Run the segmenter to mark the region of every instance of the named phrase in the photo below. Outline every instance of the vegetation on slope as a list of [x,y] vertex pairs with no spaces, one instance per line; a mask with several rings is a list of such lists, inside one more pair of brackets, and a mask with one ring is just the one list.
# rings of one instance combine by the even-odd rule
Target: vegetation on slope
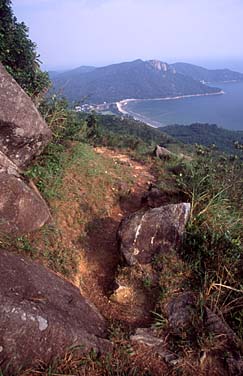
[[236,150],[236,143],[243,143],[243,131],[233,131],[221,128],[216,125],[212,124],[206,124],[196,123],[187,126],[183,125],[172,125],[160,128],[159,129],[163,132],[169,135],[186,144],[200,144],[209,147],[213,145],[217,149],[222,152],[234,154],[241,154],[241,152]]
[[[187,375],[202,374],[200,353],[216,352],[227,365],[229,350],[220,336],[215,338],[210,331],[203,331],[203,314],[205,307],[209,308],[219,317],[223,318],[239,338],[239,350],[242,346],[243,332],[242,319],[242,263],[242,211],[243,165],[241,160],[219,155],[213,150],[201,149],[185,162],[175,156],[169,161],[151,160],[151,150],[155,143],[172,146],[172,139],[132,120],[123,120],[116,117],[95,117],[91,115],[84,118],[69,110],[66,103],[54,100],[50,103],[43,103],[40,110],[53,131],[54,137],[52,142],[26,173],[26,177],[33,180],[49,203],[52,210],[54,221],[35,234],[15,239],[0,239],[0,245],[13,251],[23,253],[39,260],[81,287],[83,292],[96,298],[103,298],[94,302],[110,322],[110,338],[115,345],[114,352],[105,356],[92,353],[77,358],[72,350],[62,359],[54,360],[53,364],[41,365],[38,369],[23,371],[23,375],[89,375],[126,376]],[[115,233],[120,215],[121,196],[134,201],[132,189],[143,173],[151,168],[157,178],[157,185],[162,192],[192,203],[191,216],[181,249],[179,254],[162,255],[162,260],[154,259],[156,265],[162,264],[159,280],[160,295],[156,305],[154,324],[158,336],[165,338],[165,344],[182,359],[179,363],[167,365],[149,351],[145,356],[144,349],[137,348],[128,340],[131,333],[130,322],[118,321],[120,312],[108,300],[108,291],[119,266],[119,258],[115,251]],[[164,301],[181,289],[191,289],[197,297],[197,314],[190,330],[177,334],[171,331],[164,313]],[[128,156],[127,160],[118,160],[97,153],[93,146],[105,146],[122,149]],[[143,170],[133,170],[131,166],[134,155],[142,160]],[[99,263],[106,266],[107,277],[104,284],[104,269],[99,269]],[[93,273],[102,286],[91,284]],[[210,374],[217,373],[217,364],[213,363]],[[151,281],[147,279],[144,283],[147,289],[151,289]],[[107,256],[107,248],[111,253],[112,261]],[[145,188],[146,176],[141,189]],[[5,1],[5,5],[9,6],[11,2]]]
[[36,51],[36,45],[30,40],[27,27],[23,22],[19,23],[13,13],[11,5],[11,0],[0,0],[0,60],[8,71],[25,91],[32,97],[38,97],[49,85],[49,81],[48,74],[41,71],[39,57]]
[[[83,269],[85,264],[89,271],[104,259],[109,271],[108,281],[111,283],[118,260],[110,260],[102,254],[109,245],[104,234],[109,230],[115,237],[116,225],[112,212],[117,214],[121,196],[130,197],[136,180],[127,162],[120,163],[101,154],[97,154],[93,147],[103,143],[117,150],[115,143],[119,139],[121,150],[128,155],[143,159],[143,165],[152,167],[157,180],[157,185],[165,195],[192,202],[192,212],[180,253],[162,256],[162,260],[155,260],[156,264],[163,263],[163,270],[160,280],[160,296],[157,302],[154,323],[159,335],[167,333],[168,346],[185,361],[174,367],[168,367],[160,360],[150,354],[145,356],[143,350],[132,349],[129,339],[130,329],[117,320],[119,314],[111,304],[104,303],[100,307],[111,320],[112,314],[115,321],[110,321],[111,338],[116,345],[114,352],[107,357],[100,357],[96,354],[87,355],[77,360],[74,353],[69,353],[66,358],[55,361],[52,365],[42,366],[38,369],[39,374],[80,374],[97,375],[101,374],[114,375],[162,375],[180,373],[187,376],[194,373],[196,368],[200,375],[200,367],[196,360],[202,350],[211,351],[216,348],[223,354],[226,350],[209,332],[202,331],[201,323],[204,317],[200,314],[206,306],[225,319],[237,335],[239,339],[243,339],[242,318],[242,214],[243,202],[241,197],[243,177],[243,169],[242,162],[225,156],[220,157],[215,151],[200,147],[193,157],[185,162],[174,156],[170,161],[152,160],[150,156],[152,136],[148,143],[145,142],[146,129],[142,128],[141,139],[134,135],[134,139],[143,144],[142,154],[136,143],[131,143],[130,134],[126,134],[124,126],[129,130],[131,123],[114,117],[95,117],[88,115],[84,118],[66,108],[64,103],[56,102],[51,105],[43,104],[42,111],[54,131],[54,140],[38,158],[27,174],[37,185],[50,204],[56,222],[47,226],[37,234],[16,239],[16,243],[10,242],[7,246],[40,260],[53,270],[62,274],[73,282],[81,285],[85,292],[85,279],[88,273]],[[180,288],[193,290],[196,295],[199,309],[197,318],[193,324],[193,338],[189,332],[176,336],[169,331],[163,307],[168,296],[173,296],[175,290]],[[95,257],[89,265],[84,255],[91,253]],[[93,288],[95,296],[103,296],[98,288]],[[139,135],[141,124],[132,123]],[[146,280],[146,289],[152,288],[150,281]],[[115,133],[116,121],[119,129],[120,134]],[[95,245],[92,239],[96,239],[95,247],[98,252],[91,251]],[[26,371],[25,375],[30,375],[32,371]],[[144,354],[137,358],[135,354]],[[122,191],[117,188],[122,185]]]

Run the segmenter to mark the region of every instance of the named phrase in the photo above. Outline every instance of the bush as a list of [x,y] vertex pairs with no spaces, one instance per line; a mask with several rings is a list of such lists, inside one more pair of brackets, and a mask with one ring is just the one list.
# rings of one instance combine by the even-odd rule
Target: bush
[[10,0],[0,0],[0,60],[7,70],[15,79],[19,84],[33,99],[37,99],[48,87],[50,83],[48,75],[40,70],[40,63],[39,56],[36,51],[36,45],[30,39],[28,33],[28,29],[23,22],[19,23],[13,13]]
[[241,322],[241,312],[243,305],[243,279],[241,271],[243,263],[243,242],[242,191],[243,171],[242,162],[236,160],[232,162],[229,158],[220,158],[212,152],[184,166],[184,170],[176,178],[178,186],[192,203],[191,218],[185,235],[181,252],[182,257],[190,266],[193,272],[191,282],[191,288],[201,291],[205,304],[209,305],[214,311],[224,314],[229,323],[237,332],[239,336],[243,337],[243,332]]

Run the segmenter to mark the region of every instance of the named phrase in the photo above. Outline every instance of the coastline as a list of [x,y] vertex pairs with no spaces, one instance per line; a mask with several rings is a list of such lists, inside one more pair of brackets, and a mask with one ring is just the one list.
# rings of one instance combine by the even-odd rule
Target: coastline
[[175,100],[187,98],[198,97],[207,96],[218,95],[222,95],[226,93],[222,89],[218,92],[214,93],[194,94],[178,96],[173,97],[169,97],[146,99],[138,99],[132,98],[126,99],[116,102],[117,109],[119,113],[123,115],[127,115],[133,117],[134,120],[136,120],[144,122],[148,125],[155,128],[163,126],[162,125],[162,124],[156,121],[154,121],[141,115],[142,114],[135,113],[131,111],[127,111],[127,110],[123,108],[130,102],[134,102],[153,101],[158,101]]

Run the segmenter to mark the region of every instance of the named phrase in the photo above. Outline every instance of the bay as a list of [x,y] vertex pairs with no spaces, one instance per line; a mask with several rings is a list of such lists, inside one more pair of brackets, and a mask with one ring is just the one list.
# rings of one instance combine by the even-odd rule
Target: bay
[[186,125],[198,122],[203,123],[217,124],[220,127],[233,130],[243,130],[243,82],[233,82],[212,84],[212,86],[216,86],[221,88],[225,94],[221,95],[199,96],[169,100],[155,100],[133,101],[127,103],[123,108],[126,111],[132,116],[138,119],[146,122],[154,126],[164,126],[174,124]]

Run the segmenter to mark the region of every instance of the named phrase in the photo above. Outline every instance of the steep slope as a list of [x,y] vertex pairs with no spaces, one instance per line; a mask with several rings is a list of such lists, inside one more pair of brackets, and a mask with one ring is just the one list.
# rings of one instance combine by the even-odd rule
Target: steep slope
[[241,73],[232,71],[228,69],[217,69],[211,70],[204,68],[203,67],[187,63],[179,62],[178,63],[172,64],[171,67],[173,67],[176,71],[176,72],[190,77],[194,79],[195,80],[209,82],[215,82],[234,81],[238,81],[243,80],[243,74]]
[[95,69],[86,73],[79,69],[74,70],[61,74],[53,79],[54,90],[61,92],[71,101],[79,101],[88,96],[86,101],[92,103],[115,102],[123,99],[132,98],[143,99],[148,98],[150,99],[163,97],[195,94],[216,93],[221,89],[209,87],[191,78],[176,72],[174,68],[167,64],[159,61],[153,60],[149,61],[135,60],[135,61],[112,65]]

